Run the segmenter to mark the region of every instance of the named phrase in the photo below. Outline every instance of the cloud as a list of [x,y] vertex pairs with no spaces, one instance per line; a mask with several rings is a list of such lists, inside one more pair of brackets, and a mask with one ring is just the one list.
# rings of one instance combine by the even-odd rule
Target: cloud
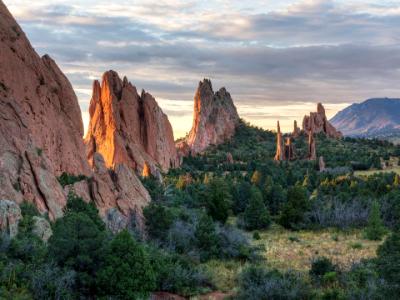
[[[49,1],[5,0],[39,53],[49,53],[58,63],[71,81],[78,95],[82,109],[86,110],[90,98],[91,82],[108,69],[115,69],[122,75],[126,75],[139,89],[143,88],[159,99],[163,108],[175,122],[175,131],[184,132],[190,127],[191,108],[194,92],[199,80],[205,77],[211,78],[215,87],[225,86],[230,91],[242,114],[261,125],[269,126],[271,120],[279,116],[287,119],[295,117],[299,119],[312,102],[322,101],[331,105],[333,113],[345,103],[381,96],[398,96],[400,91],[400,4],[388,1],[333,0],[273,1],[254,0],[250,4],[236,0],[193,1],[169,0],[148,1],[130,0],[110,1],[100,0],[55,0]],[[248,105],[253,109],[263,109],[263,113],[246,111]],[[174,101],[183,101],[178,107]]]

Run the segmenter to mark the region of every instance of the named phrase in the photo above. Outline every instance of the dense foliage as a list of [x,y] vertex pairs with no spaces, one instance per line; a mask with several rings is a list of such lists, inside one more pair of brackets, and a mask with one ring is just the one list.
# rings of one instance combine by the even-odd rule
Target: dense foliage
[[[365,176],[355,172],[359,170],[380,169],[388,165],[398,165],[400,148],[384,141],[352,139],[333,140],[317,135],[317,154],[324,157],[328,168],[321,173],[316,162],[305,160],[307,144],[305,135],[294,139],[297,160],[289,162],[274,162],[275,134],[241,122],[233,139],[221,145],[209,148],[204,154],[185,158],[182,166],[164,175],[163,182],[151,177],[142,179],[152,198],[152,203],[143,210],[146,232],[141,232],[133,227],[116,234],[108,230],[93,203],[85,203],[82,199],[71,193],[64,211],[64,216],[51,224],[53,233],[47,244],[34,234],[34,218],[39,215],[32,205],[20,205],[24,218],[19,224],[19,233],[14,239],[2,237],[0,247],[0,298],[11,299],[146,299],[152,292],[159,291],[175,293],[186,296],[195,295],[216,289],[215,279],[205,267],[221,263],[238,265],[233,297],[240,299],[379,299],[383,297],[394,299],[399,293],[400,265],[400,177],[394,173],[384,172]],[[309,266],[309,272],[281,271],[268,268],[258,246],[253,241],[261,239],[262,234],[278,224],[290,230],[334,228],[341,230],[359,229],[371,240],[386,239],[380,247],[376,258],[355,263],[350,269],[344,269],[325,258],[316,256]],[[61,186],[72,184],[86,178],[64,174],[59,179]],[[233,156],[233,162],[227,159],[228,152]]]

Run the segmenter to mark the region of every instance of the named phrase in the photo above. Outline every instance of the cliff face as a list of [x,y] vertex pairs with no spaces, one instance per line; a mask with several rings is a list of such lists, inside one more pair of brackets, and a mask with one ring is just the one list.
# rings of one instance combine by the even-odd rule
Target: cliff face
[[0,2],[0,150],[0,198],[12,199],[19,203],[24,199],[33,203],[42,211],[48,211],[51,217],[59,216],[62,212],[61,208],[65,203],[65,199],[57,181],[56,176],[64,172],[89,175],[90,171],[84,153],[84,146],[82,142],[83,127],[80,109],[76,97],[70,84],[55,63],[49,56],[39,57],[32,47],[25,35],[2,2]]
[[[214,93],[210,79],[205,79],[199,83],[194,99],[194,104],[193,123],[191,131],[186,139],[186,143],[192,154],[195,154],[203,151],[210,145],[217,145],[232,137],[239,122],[239,117],[235,106],[230,95],[225,88],[221,88],[218,92]],[[179,149],[184,149],[187,145],[179,145]]]
[[89,162],[93,163],[93,153],[98,152],[103,155],[107,167],[114,167],[118,164],[123,163],[139,172],[143,172],[143,167],[147,164],[154,175],[159,167],[165,172],[171,167],[177,167],[179,163],[174,143],[172,127],[167,117],[162,111],[155,100],[150,94],[143,92],[140,96],[135,88],[125,77],[122,81],[115,71],[107,71],[103,76],[101,85],[97,80],[93,85],[93,93],[90,105],[90,124],[85,140]]
[[48,212],[51,219],[60,217],[67,198],[63,189],[56,178],[64,172],[76,175],[85,174],[90,180],[80,182],[67,188],[86,195],[85,201],[95,201],[103,217],[109,216],[111,209],[116,209],[127,220],[131,213],[140,212],[141,208],[150,201],[150,197],[134,173],[124,166],[117,166],[113,174],[102,165],[98,154],[94,154],[97,158],[92,171],[87,161],[83,139],[83,125],[78,102],[70,83],[50,57],[39,57],[30,44],[25,35],[2,2],[0,2],[0,200],[5,199],[19,204],[23,201],[32,202],[42,213]]
[[309,116],[304,116],[303,121],[302,128],[304,132],[308,134],[310,132],[313,134],[317,134],[322,132],[326,134],[329,138],[340,138],[343,136],[341,132],[336,130],[334,126],[328,121],[326,116],[324,106],[320,103],[318,103],[317,108],[317,112],[311,112]]

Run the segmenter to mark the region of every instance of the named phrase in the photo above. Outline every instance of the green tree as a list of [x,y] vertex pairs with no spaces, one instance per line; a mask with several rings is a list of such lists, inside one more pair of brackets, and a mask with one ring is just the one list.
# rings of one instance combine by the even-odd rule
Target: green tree
[[246,229],[249,230],[261,229],[269,227],[271,222],[269,213],[263,201],[262,195],[259,189],[254,186],[251,189],[251,194],[249,203],[247,206],[243,215],[244,224]]
[[144,208],[143,213],[145,219],[146,229],[150,237],[162,240],[166,237],[166,233],[174,221],[174,217],[171,211],[167,208],[162,205],[152,202],[148,206]]
[[201,260],[203,261],[216,256],[218,251],[218,238],[215,226],[211,217],[206,214],[202,214],[195,229],[196,246],[200,251]]
[[221,178],[213,178],[210,182],[207,188],[207,193],[205,201],[205,206],[208,214],[215,220],[220,222],[225,223],[229,215],[229,211],[231,207],[231,203],[232,199],[229,187],[225,180]]
[[400,293],[400,231],[396,230],[390,235],[382,245],[378,247],[377,254],[378,256],[376,260],[376,264],[379,275],[384,279],[389,286],[388,293],[398,296]]
[[150,258],[144,247],[134,240],[128,232],[125,230],[115,236],[113,240],[106,246],[104,260],[97,274],[97,295],[102,296],[123,299],[147,299],[149,293],[156,288],[156,275],[151,264]]
[[53,229],[53,234],[50,238],[48,247],[50,256],[60,267],[74,270],[76,273],[76,291],[78,295],[92,296],[94,293],[94,280],[98,265],[101,260],[101,251],[105,237],[105,232],[98,227],[89,216],[81,212],[70,212],[55,222]]
[[82,198],[71,192],[68,195],[67,204],[64,209],[65,216],[71,213],[82,213],[89,217],[94,223],[98,228],[99,230],[104,231],[105,229],[105,225],[101,218],[100,218],[98,210],[94,202],[86,203]]
[[261,181],[262,177],[262,175],[260,171],[256,170],[253,174],[251,178],[251,183],[255,185],[259,185]]
[[309,203],[306,192],[304,187],[298,186],[294,186],[288,190],[287,195],[287,201],[282,210],[279,219],[279,223],[286,228],[293,229],[297,229],[299,225],[303,222],[305,213],[309,207]]
[[381,218],[380,207],[378,201],[373,201],[369,217],[368,224],[365,230],[365,235],[367,239],[372,240],[381,240],[384,235],[385,235],[386,231],[386,229]]

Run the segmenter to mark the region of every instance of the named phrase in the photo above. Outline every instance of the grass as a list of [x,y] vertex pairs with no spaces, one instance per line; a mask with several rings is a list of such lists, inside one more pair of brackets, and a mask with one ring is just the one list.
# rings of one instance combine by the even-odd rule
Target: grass
[[[295,232],[286,230],[279,226],[274,224],[270,229],[262,231],[258,231],[260,238],[259,240],[253,238],[253,233],[247,234],[254,244],[265,250],[261,253],[265,259],[264,263],[271,268],[275,268],[282,271],[293,270],[308,273],[312,260],[318,257],[323,256],[328,257],[333,263],[338,265],[344,269],[349,269],[353,263],[357,262],[363,259],[372,258],[376,256],[376,249],[383,242],[370,241],[363,238],[363,230],[353,230],[346,232],[333,229],[327,229],[319,231],[304,230]],[[237,287],[237,276],[248,264],[239,261],[227,260],[212,260],[202,265],[204,269],[210,276],[217,290],[223,292],[234,292]],[[235,220],[231,219],[227,222],[232,222]]]
[[400,175],[400,166],[393,166],[380,170],[376,170],[378,169],[373,170],[357,171],[354,172],[356,176],[368,176],[379,173],[389,173],[393,172],[399,175]]
[[269,267],[278,269],[283,271],[291,269],[301,271],[308,271],[312,260],[317,257],[322,256],[330,258],[332,262],[344,269],[350,268],[352,264],[366,258],[372,258],[376,256],[376,250],[381,242],[364,240],[362,230],[353,230],[346,232],[329,229],[318,231],[303,231],[293,232],[274,225],[271,229],[259,232],[261,239],[253,243],[257,245],[263,245],[265,249],[264,257],[266,258],[266,263]]

